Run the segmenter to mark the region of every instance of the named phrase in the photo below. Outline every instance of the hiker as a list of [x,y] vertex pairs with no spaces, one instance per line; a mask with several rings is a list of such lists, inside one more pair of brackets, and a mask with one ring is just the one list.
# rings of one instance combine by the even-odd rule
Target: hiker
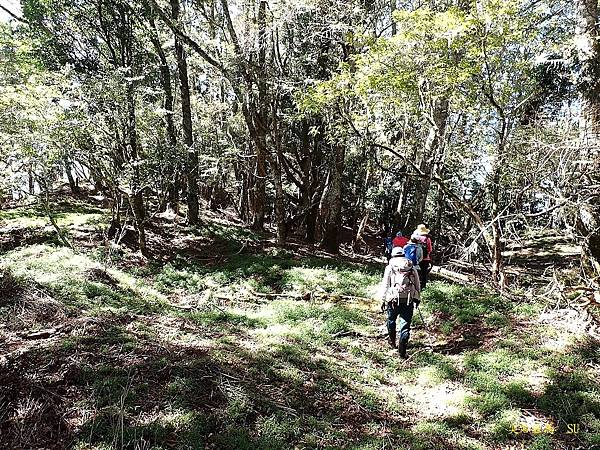
[[384,235],[384,240],[383,238],[384,244],[384,255],[386,258],[388,263],[391,258],[391,254],[393,247],[393,238],[391,233],[386,234],[388,235]]
[[393,247],[399,247],[403,248],[408,242],[408,238],[404,237],[401,231],[398,231],[395,237],[392,242]]
[[[404,257],[403,248],[395,247],[392,251],[392,258],[387,266],[376,298],[382,302],[381,309],[387,312],[387,319],[388,341],[392,349],[397,347],[401,357],[406,359],[406,353],[410,332],[410,327],[415,304],[417,308],[420,301],[420,285],[418,273],[410,260]],[[400,325],[399,341],[396,345],[396,319],[400,316]]]
[[430,236],[429,237],[430,230],[426,224],[419,224],[411,236],[411,239],[416,238],[421,244],[423,256],[419,263],[419,276],[422,289],[425,289],[427,282],[429,272],[432,267],[431,255],[432,251],[432,242]]
[[423,258],[423,247],[421,241],[421,239],[416,237],[417,236],[412,236],[408,243],[404,248],[404,254],[407,259],[411,260],[415,268],[418,267]]

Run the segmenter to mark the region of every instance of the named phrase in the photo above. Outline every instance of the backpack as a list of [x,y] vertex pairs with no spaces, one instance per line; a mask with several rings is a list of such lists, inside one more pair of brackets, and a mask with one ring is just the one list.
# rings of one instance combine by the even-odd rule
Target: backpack
[[408,245],[404,247],[404,251],[405,257],[411,261],[414,266],[418,265],[423,258],[424,253],[421,246],[417,244],[413,243],[409,243]]
[[387,302],[399,302],[400,299],[407,299],[407,304],[411,302],[415,296],[416,288],[413,278],[414,278],[413,262],[404,257],[402,258],[398,258],[397,264],[391,264],[390,285],[387,294]]

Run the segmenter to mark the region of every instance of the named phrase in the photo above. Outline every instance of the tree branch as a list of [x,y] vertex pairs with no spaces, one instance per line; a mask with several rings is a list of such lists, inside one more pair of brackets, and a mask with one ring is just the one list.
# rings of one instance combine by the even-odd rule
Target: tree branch
[[146,0],[155,11],[161,19],[178,37],[195,51],[201,57],[208,63],[222,73],[228,80],[233,81],[229,73],[223,65],[214,58],[206,51],[194,40],[181,30],[178,25],[174,23],[171,19],[157,3],[156,0]]

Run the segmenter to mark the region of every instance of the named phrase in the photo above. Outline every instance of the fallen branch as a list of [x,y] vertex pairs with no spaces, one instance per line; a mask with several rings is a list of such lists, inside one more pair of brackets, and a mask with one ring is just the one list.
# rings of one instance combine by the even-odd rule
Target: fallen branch
[[323,299],[328,298],[335,298],[347,300],[360,301],[364,301],[369,302],[373,300],[371,298],[358,296],[346,295],[333,294],[325,292],[319,292],[291,293],[265,293],[253,291],[250,291],[252,295],[259,297],[272,298],[287,298],[309,300],[315,298]]
[[255,297],[276,298],[303,298],[306,294],[302,295],[298,294],[278,293],[265,293],[253,291],[250,291],[252,295],[257,296]]
[[433,266],[430,272],[435,275],[453,282],[457,282],[462,284],[467,283],[471,283],[475,281],[475,277],[473,276],[451,271],[447,269],[443,268],[439,266]]
[[55,334],[58,330],[57,328],[49,328],[51,329],[46,329],[35,332],[28,334],[23,335],[21,336],[25,339],[32,339],[30,340],[39,339],[43,339],[48,338]]

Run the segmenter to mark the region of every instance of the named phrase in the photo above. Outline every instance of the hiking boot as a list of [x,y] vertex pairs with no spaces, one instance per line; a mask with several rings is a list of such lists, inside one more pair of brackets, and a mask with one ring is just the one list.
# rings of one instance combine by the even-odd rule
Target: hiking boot
[[398,347],[398,351],[401,358],[406,359],[407,357],[406,350],[407,346],[407,342],[403,341],[400,341]]
[[396,342],[396,338],[395,333],[389,333],[388,336],[388,342],[391,348],[395,348],[397,347]]

